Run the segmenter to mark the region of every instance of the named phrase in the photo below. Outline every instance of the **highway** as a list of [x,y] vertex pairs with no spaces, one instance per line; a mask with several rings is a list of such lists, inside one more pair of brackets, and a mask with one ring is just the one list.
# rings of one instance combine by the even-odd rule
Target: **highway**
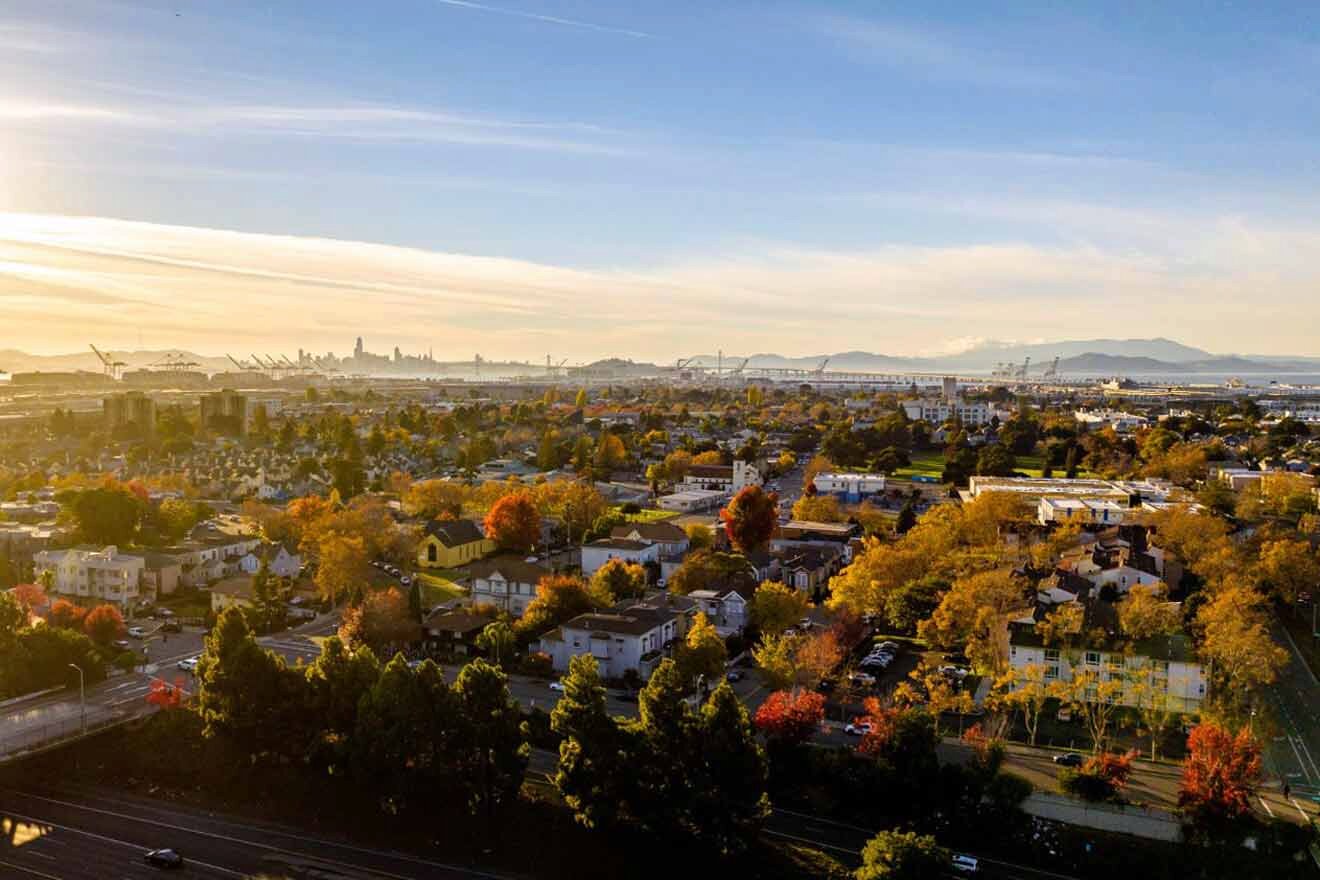
[[373,849],[280,826],[226,818],[211,813],[124,795],[111,795],[92,790],[51,788],[38,790],[0,790],[0,876],[62,880],[130,880],[157,876],[162,872],[145,864],[142,857],[149,849],[167,847],[180,851],[187,863],[183,871],[169,873],[173,876],[196,878],[294,877],[290,865],[315,865],[324,871],[319,876],[360,880],[411,880],[415,878],[504,878],[500,874],[439,862],[400,852]]

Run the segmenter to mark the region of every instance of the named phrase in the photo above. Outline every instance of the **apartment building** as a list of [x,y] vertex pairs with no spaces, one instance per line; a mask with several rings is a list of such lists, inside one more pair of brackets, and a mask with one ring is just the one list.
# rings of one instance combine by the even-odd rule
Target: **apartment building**
[[34,569],[39,580],[45,572],[51,572],[54,582],[54,591],[60,595],[123,604],[135,601],[140,595],[142,575],[146,564],[144,557],[122,554],[113,545],[101,549],[79,548],[64,550],[44,550],[34,555]]
[[856,504],[884,493],[887,481],[883,474],[870,474],[839,472],[822,472],[813,477],[813,484],[819,494],[831,495],[846,503]]

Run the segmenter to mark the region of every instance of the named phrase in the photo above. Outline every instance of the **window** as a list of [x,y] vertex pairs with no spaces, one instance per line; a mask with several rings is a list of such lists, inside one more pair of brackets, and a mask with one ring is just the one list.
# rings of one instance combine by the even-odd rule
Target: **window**
[[1046,662],[1057,663],[1060,658],[1060,653],[1058,649],[1046,649],[1044,653]]
[[1057,666],[1047,666],[1044,671],[1044,679],[1048,681],[1058,680],[1059,676],[1059,670]]
[[437,562],[437,551],[434,544],[429,544],[427,551],[427,557],[429,562]]
[[1085,663],[1088,665],[1099,665],[1100,661],[1100,652],[1087,651],[1085,655]]

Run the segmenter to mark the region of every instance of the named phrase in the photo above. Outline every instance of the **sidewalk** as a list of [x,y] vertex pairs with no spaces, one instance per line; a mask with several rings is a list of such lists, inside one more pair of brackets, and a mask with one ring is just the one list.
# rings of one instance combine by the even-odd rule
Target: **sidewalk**
[[1178,842],[1182,839],[1181,824],[1177,816],[1169,812],[1154,808],[1088,803],[1065,796],[1036,791],[1023,802],[1022,807],[1028,814],[1073,825],[1169,842]]

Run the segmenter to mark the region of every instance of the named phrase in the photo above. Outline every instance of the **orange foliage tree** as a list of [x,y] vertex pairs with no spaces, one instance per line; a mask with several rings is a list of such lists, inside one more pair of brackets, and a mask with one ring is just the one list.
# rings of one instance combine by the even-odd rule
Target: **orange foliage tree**
[[527,552],[539,541],[541,534],[541,517],[532,494],[525,490],[501,497],[490,509],[484,521],[485,534],[503,549],[518,552]]
[[720,513],[720,518],[724,523],[726,532],[734,547],[745,554],[754,551],[765,545],[770,539],[776,526],[778,514],[778,494],[766,493],[758,486],[752,485],[741,489]]
[[773,742],[788,746],[798,745],[808,740],[819,727],[824,717],[825,698],[822,694],[812,691],[796,691],[780,690],[770,694],[757,711],[754,720],[757,729]]
[[1261,748],[1245,728],[1234,735],[1214,724],[1202,723],[1194,727],[1187,740],[1188,754],[1184,764],[1178,804],[1195,824],[1210,825],[1231,821],[1248,813],[1254,787],[1261,774]]
[[83,620],[83,627],[85,632],[92,641],[103,646],[108,645],[117,638],[124,630],[124,622],[121,613],[113,605],[99,605],[90,611]]
[[71,630],[82,630],[84,619],[87,613],[84,609],[64,599],[57,599],[52,605],[47,615],[47,621],[48,625]]
[[899,711],[896,707],[884,707],[876,697],[868,697],[863,702],[864,715],[854,719],[854,724],[869,725],[869,729],[863,736],[858,748],[859,753],[875,756],[881,753],[896,731]]

